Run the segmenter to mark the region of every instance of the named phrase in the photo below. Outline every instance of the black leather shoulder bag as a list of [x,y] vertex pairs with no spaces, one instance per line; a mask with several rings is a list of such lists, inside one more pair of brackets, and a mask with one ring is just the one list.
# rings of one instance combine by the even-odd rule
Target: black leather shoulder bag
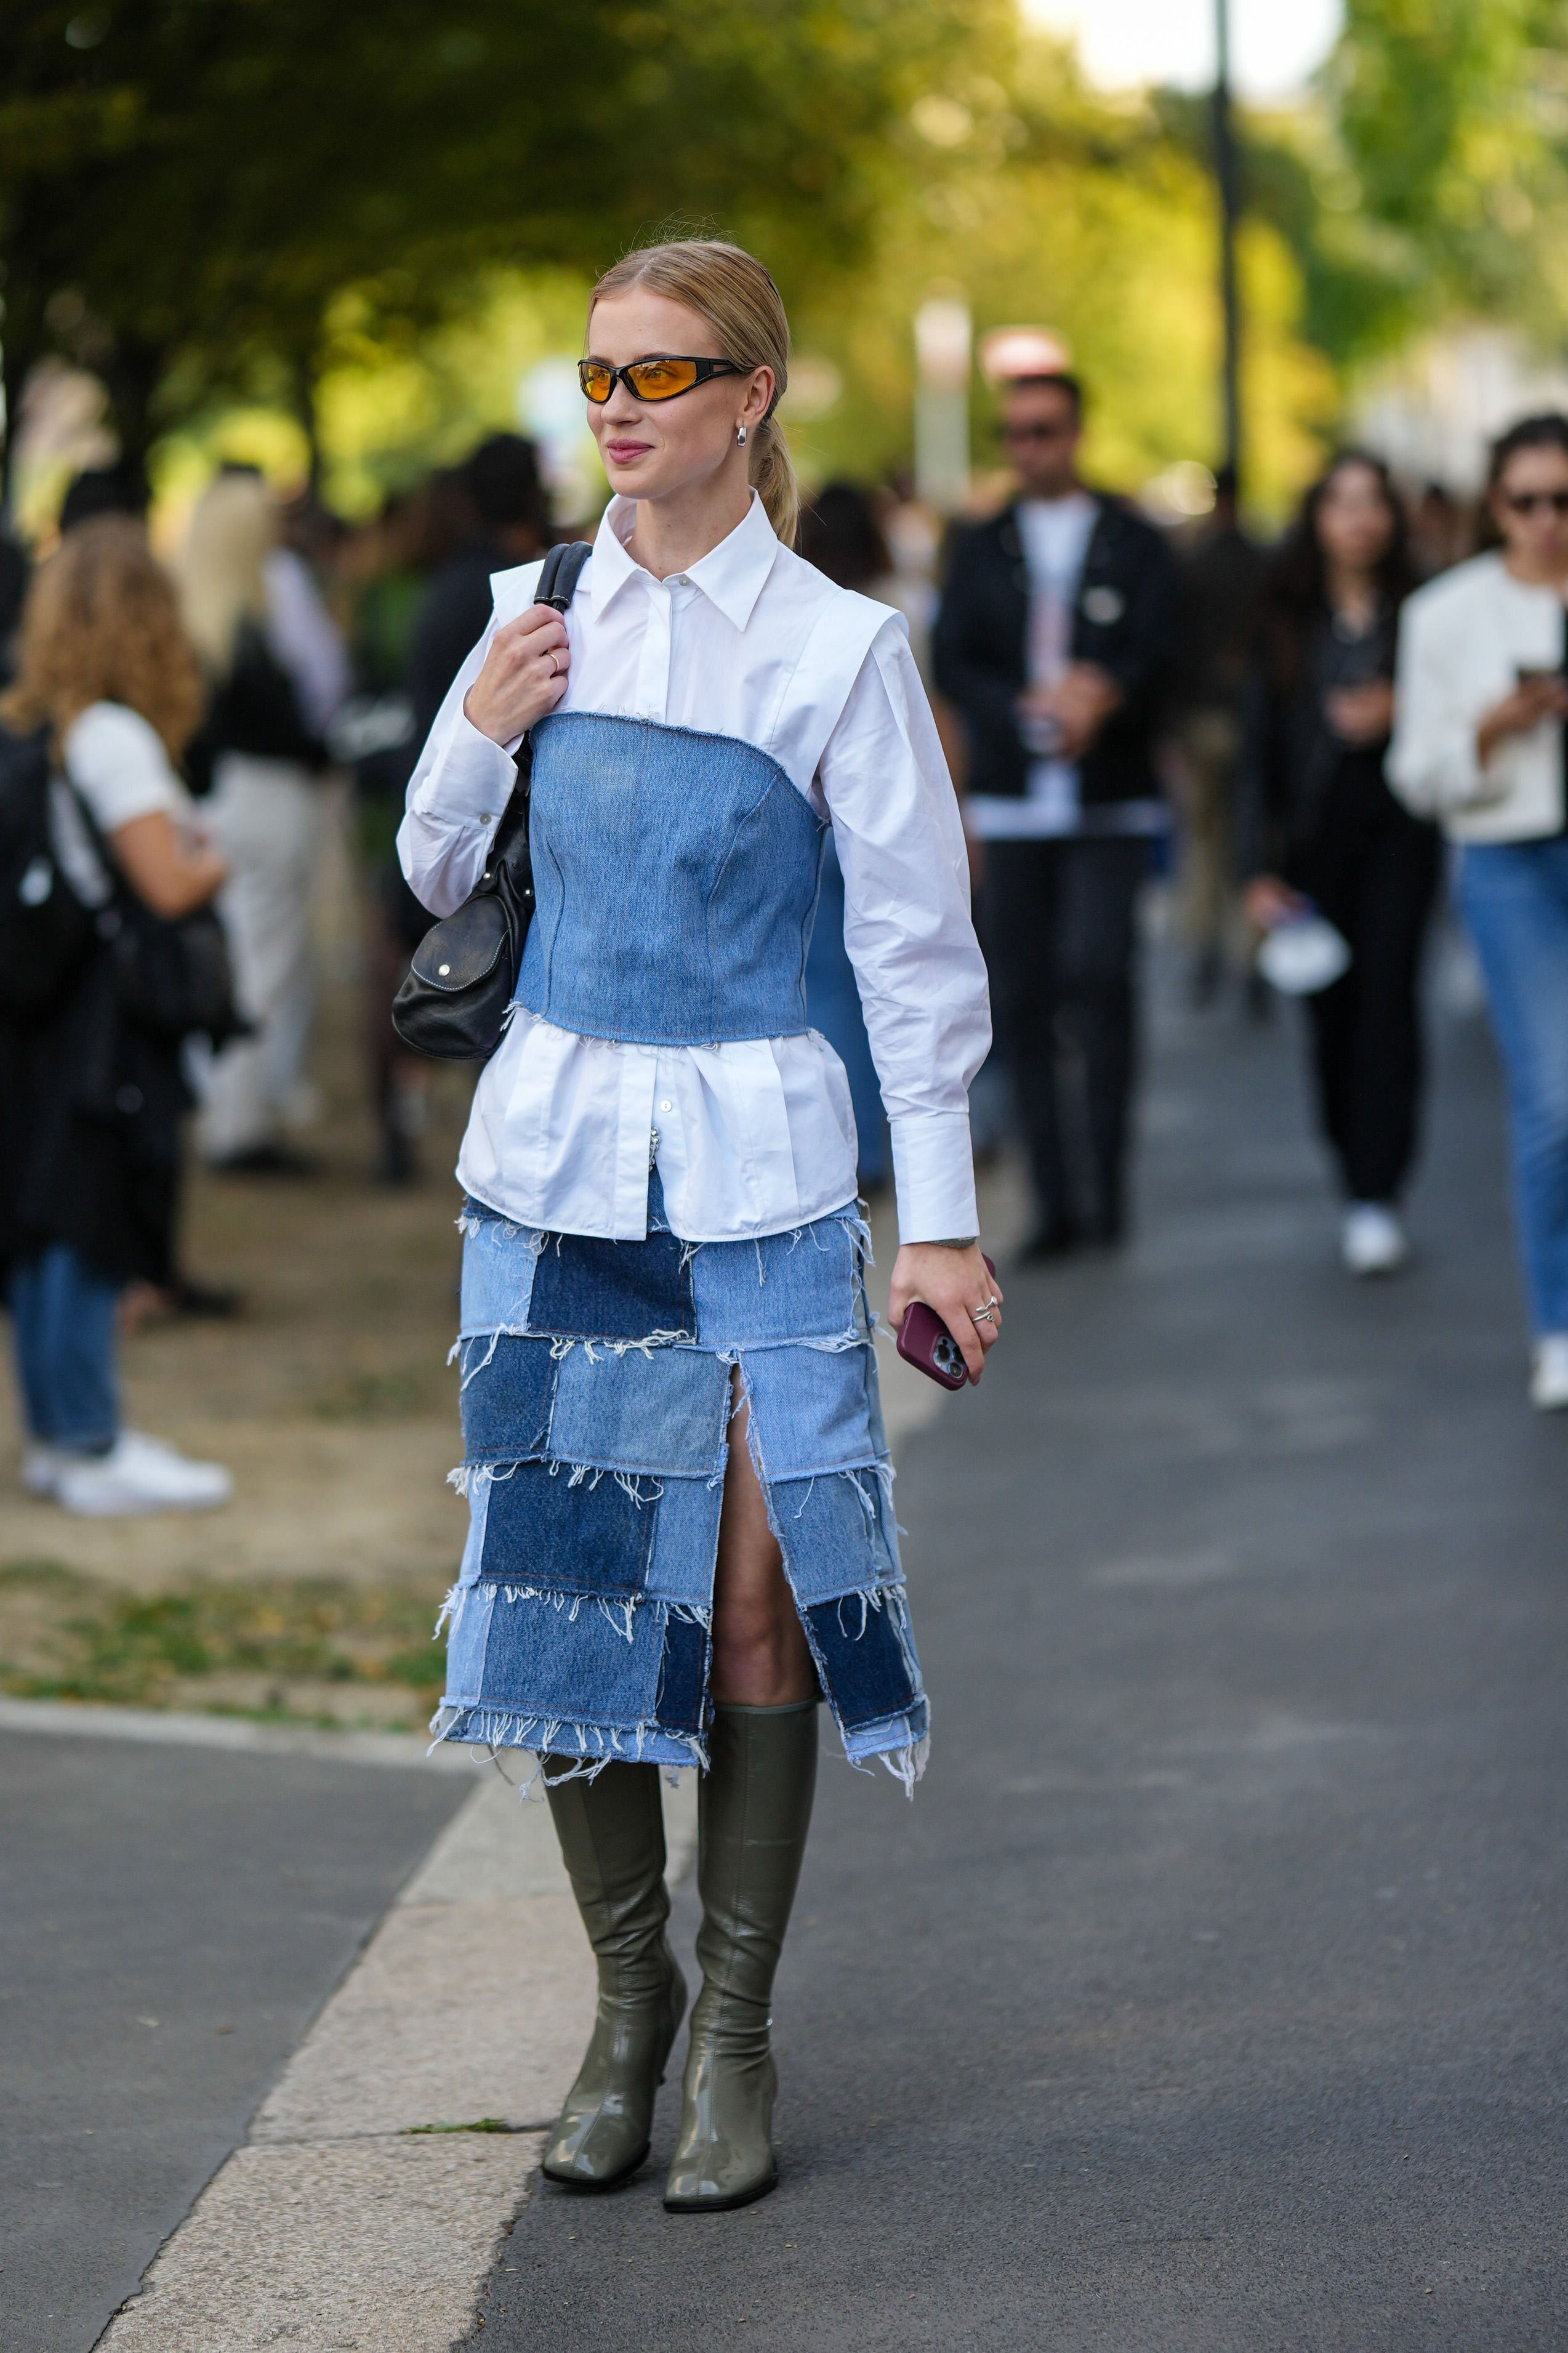
[[[529,840],[529,804],[531,745],[526,736],[516,756],[517,782],[497,830],[485,871],[465,902],[425,934],[391,1008],[395,1029],[406,1046],[437,1059],[476,1060],[489,1055],[499,1041],[516,986],[534,901]],[[534,602],[565,612],[592,545],[582,541],[555,546],[545,558]]]

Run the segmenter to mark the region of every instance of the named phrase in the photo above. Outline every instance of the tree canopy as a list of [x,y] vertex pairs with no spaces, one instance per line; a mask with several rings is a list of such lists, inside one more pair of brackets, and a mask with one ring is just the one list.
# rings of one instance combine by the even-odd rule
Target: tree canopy
[[126,446],[144,449],[163,396],[241,385],[259,363],[286,367],[304,397],[327,304],[347,286],[358,286],[383,317],[438,317],[478,267],[544,259],[595,269],[663,222],[714,221],[764,242],[786,280],[847,266],[863,249],[876,206],[888,128],[1003,16],[1001,0],[578,0],[568,9],[528,0],[472,0],[451,11],[417,0],[120,0],[112,8],[5,3],[0,26],[8,63],[0,107],[0,228],[7,390],[49,348],[84,357],[105,377]]

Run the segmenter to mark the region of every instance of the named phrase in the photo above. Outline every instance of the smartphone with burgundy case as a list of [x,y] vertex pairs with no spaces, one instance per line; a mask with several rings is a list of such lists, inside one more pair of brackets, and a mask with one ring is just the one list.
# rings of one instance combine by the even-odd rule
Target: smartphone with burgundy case
[[[896,1344],[899,1355],[944,1388],[954,1392],[969,1383],[970,1377],[961,1350],[945,1324],[927,1303],[918,1301],[911,1303],[899,1328]],[[987,1254],[984,1261],[993,1279],[997,1270]]]

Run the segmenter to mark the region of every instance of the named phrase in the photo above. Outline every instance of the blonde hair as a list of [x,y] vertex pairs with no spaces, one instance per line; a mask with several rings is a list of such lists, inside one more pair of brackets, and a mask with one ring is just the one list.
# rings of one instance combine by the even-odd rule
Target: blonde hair
[[26,730],[49,721],[58,740],[85,709],[99,702],[113,702],[137,711],[157,731],[172,758],[176,760],[202,714],[203,692],[197,663],[181,622],[173,583],[150,551],[142,524],[126,516],[105,515],[75,526],[36,575],[27,595],[20,628],[16,681],[0,701],[0,719]]
[[262,479],[247,472],[217,475],[196,502],[184,540],[173,565],[186,628],[208,674],[220,678],[231,669],[238,630],[247,620],[262,625],[268,613],[263,561],[278,540],[278,519],[272,498]]
[[589,318],[598,300],[641,286],[685,305],[704,319],[721,340],[723,354],[746,369],[765,365],[774,373],[774,391],[766,417],[752,432],[748,471],[779,540],[793,548],[799,518],[799,491],[788,444],[775,412],[787,385],[790,340],[787,318],[777,287],[766,268],[745,249],[720,240],[691,238],[666,242],[628,253],[600,278],[590,299]]

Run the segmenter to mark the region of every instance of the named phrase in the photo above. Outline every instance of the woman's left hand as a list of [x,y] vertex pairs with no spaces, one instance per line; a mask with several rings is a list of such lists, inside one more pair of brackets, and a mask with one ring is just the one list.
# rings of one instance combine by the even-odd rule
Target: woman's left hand
[[895,1261],[889,1293],[889,1320],[896,1333],[910,1305],[918,1300],[929,1305],[943,1322],[961,1350],[973,1382],[980,1381],[985,1356],[1000,1335],[1002,1291],[986,1266],[978,1240],[960,1250],[935,1242],[903,1244]]

